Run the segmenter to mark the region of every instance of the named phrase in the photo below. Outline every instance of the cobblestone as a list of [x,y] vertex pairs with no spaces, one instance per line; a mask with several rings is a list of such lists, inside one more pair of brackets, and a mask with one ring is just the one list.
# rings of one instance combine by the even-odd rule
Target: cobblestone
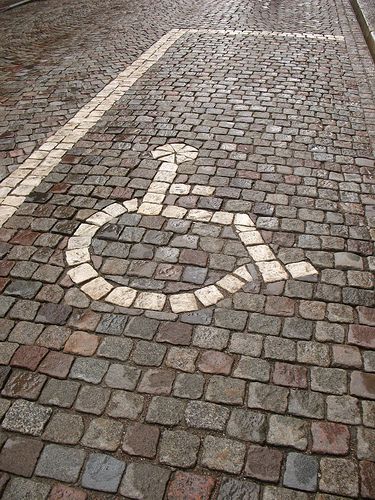
[[308,427],[308,423],[302,420],[296,418],[285,416],[272,415],[269,422],[269,429],[267,438],[267,442],[271,444],[289,446],[302,450],[307,448]]
[[320,466],[321,476],[319,484],[321,490],[327,492],[339,495],[343,495],[353,497],[357,497],[359,491],[358,482],[357,468],[356,464],[348,459],[336,458],[322,458]]
[[99,360],[88,358],[76,358],[72,366],[70,373],[70,377],[76,379],[91,383],[98,384],[103,378],[108,368],[108,362],[103,360]]
[[186,467],[191,467],[195,465],[200,444],[200,440],[199,437],[183,431],[165,431],[162,436],[159,448],[160,458],[162,463],[172,466],[185,468]]
[[252,482],[248,481],[242,481],[230,478],[225,478],[222,482],[219,490],[218,499],[223,500],[227,498],[239,499],[244,497],[250,500],[255,500],[259,498],[260,490],[258,485]]
[[77,444],[82,436],[84,429],[83,419],[78,415],[72,415],[67,413],[59,412],[53,415],[43,434],[43,439],[52,442],[70,444]]
[[47,499],[47,497],[51,488],[50,485],[41,482],[23,478],[19,477],[13,477],[8,483],[5,490],[3,497],[4,499],[11,500],[15,498],[21,499],[34,498],[39,498],[43,500]]
[[227,429],[229,436],[237,438],[244,441],[248,441],[256,443],[261,443],[265,441],[267,424],[265,416],[263,414],[247,410],[234,409],[231,414],[228,424]]
[[1,14],[0,67],[3,73],[0,136],[0,415],[2,419],[0,494],[5,498],[98,498],[121,495],[127,498],[288,499],[374,498],[375,375],[373,293],[373,201],[372,182],[374,67],[348,1],[302,0],[298,3],[233,0],[190,4],[184,0],[156,0],[152,7],[145,0],[77,3],[65,0],[56,5],[34,2]]
[[104,418],[98,418],[91,421],[81,441],[84,446],[102,450],[115,451],[119,446],[123,429],[123,425],[117,421]]
[[181,401],[176,398],[171,398],[160,396],[156,396],[158,397],[153,398],[149,406],[146,418],[148,422],[157,423],[164,425],[176,425],[181,422],[183,417],[185,404]]
[[248,454],[245,469],[245,475],[251,477],[264,481],[274,482],[278,482],[280,475],[283,455],[279,450],[271,448],[254,445],[251,445],[248,450]]
[[202,464],[212,469],[220,470],[233,473],[239,473],[242,469],[245,456],[245,445],[241,443],[232,440],[208,436],[204,441],[203,445]]
[[361,494],[365,497],[370,498],[375,496],[375,483],[374,481],[375,467],[373,462],[366,461],[362,461],[360,464],[361,489]]
[[167,495],[167,499],[187,498],[185,499],[199,498],[203,500],[210,500],[215,483],[214,478],[191,473],[177,472],[169,484]]
[[40,441],[16,437],[7,439],[2,448],[0,456],[0,466],[1,470],[18,475],[29,477],[32,476],[35,466],[43,446],[42,442]]
[[78,382],[74,381],[66,380],[59,380],[50,378],[47,382],[44,387],[40,397],[40,402],[44,404],[57,406],[65,408],[71,407],[75,399],[78,392],[80,386]]
[[151,458],[155,456],[160,433],[158,427],[138,423],[133,425],[128,426],[122,447],[124,451],[132,455],[134,455]]
[[123,473],[125,469],[125,464],[119,460],[103,454],[91,454],[88,459],[82,476],[82,486],[86,488],[107,492],[115,493],[117,490]]
[[207,391],[206,396],[207,400],[215,402],[231,404],[242,404],[244,397],[246,385],[244,381],[231,378],[227,378],[220,376],[213,376],[210,380],[207,387]]
[[126,497],[138,499],[142,498],[144,499],[163,498],[167,483],[170,476],[170,472],[168,469],[145,463],[133,463],[128,466],[120,487],[120,493]]
[[223,430],[230,414],[229,409],[219,405],[207,402],[197,401],[192,401],[187,404],[185,415],[186,422],[189,426],[204,429]]
[[297,453],[289,453],[286,462],[286,469],[284,475],[283,484],[288,487],[295,488],[299,490],[310,491],[315,491],[317,486],[318,472],[318,461],[312,457]]
[[36,400],[40,394],[41,391],[46,381],[46,376],[34,373],[31,373],[18,370],[13,370],[13,372],[9,378],[1,394],[6,396],[15,397],[19,397],[27,399]]
[[1,426],[7,430],[33,435],[37,436],[41,434],[45,425],[51,416],[52,410],[49,408],[44,407],[36,403],[19,399],[15,401],[7,412]]
[[52,489],[48,499],[55,500],[62,498],[67,498],[73,500],[87,500],[87,493],[81,490],[74,488],[69,487],[62,484],[55,484]]
[[44,449],[38,462],[36,469],[36,475],[59,480],[66,482],[74,482],[77,480],[84,461],[85,455],[84,451],[53,444],[48,444]]

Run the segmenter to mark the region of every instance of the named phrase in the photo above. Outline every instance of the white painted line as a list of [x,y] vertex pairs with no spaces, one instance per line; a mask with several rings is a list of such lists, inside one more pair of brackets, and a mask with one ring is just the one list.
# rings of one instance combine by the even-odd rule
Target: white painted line
[[[175,29],[170,31],[148,49],[133,63],[123,71],[75,114],[68,122],[50,137],[35,151],[13,172],[0,183],[0,227],[11,217],[32,191],[60,162],[62,158],[100,119],[146,72],[150,68],[157,62],[176,41],[186,34],[207,34],[237,36],[293,38],[299,39],[333,41],[344,41],[344,36],[314,34],[310,33],[293,33],[269,31],[242,30],[188,29]],[[175,162],[177,156],[183,153],[167,144],[158,154],[165,161]],[[185,147],[184,156],[181,156],[180,160],[193,160],[195,152]],[[208,187],[197,187],[196,186],[194,194],[199,194],[200,189],[212,189]]]
[[180,29],[170,31],[141,55],[138,59],[123,71],[75,114],[68,122],[42,144],[39,149],[33,152],[23,164],[0,183],[0,192],[5,195],[0,204],[0,227],[12,216],[30,193],[60,162],[62,157],[71,149],[130,88],[157,62],[176,41],[190,30]]
[[273,37],[289,38],[302,39],[313,40],[336,41],[343,41],[345,40],[344,36],[340,35],[326,35],[310,33],[269,31],[247,30],[209,29],[191,29],[190,32],[202,34],[206,33],[213,34],[235,36],[240,35],[258,37],[266,37],[264,38]]

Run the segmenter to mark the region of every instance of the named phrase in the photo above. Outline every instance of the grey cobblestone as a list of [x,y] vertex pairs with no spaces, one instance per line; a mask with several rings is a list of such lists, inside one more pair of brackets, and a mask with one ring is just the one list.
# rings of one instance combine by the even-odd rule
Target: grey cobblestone
[[162,436],[159,448],[160,458],[162,463],[172,466],[185,468],[186,467],[191,467],[195,465],[200,444],[200,438],[188,432],[180,431],[165,431]]
[[236,441],[210,436],[208,436],[204,441],[203,445],[202,464],[212,469],[220,470],[233,473],[239,473],[242,468],[245,455],[245,445]]
[[283,484],[288,487],[295,488],[299,490],[310,491],[315,491],[317,486],[318,472],[318,461],[312,457],[297,453],[289,453],[287,457],[286,466],[286,470],[284,475]]
[[24,434],[39,435],[41,434],[45,425],[48,421],[51,415],[52,411],[50,408],[44,407],[36,403],[19,399],[15,401],[7,412],[1,426],[7,430],[24,433]]
[[76,358],[76,359],[72,366],[70,373],[71,378],[81,380],[87,382],[96,384],[100,383],[108,369],[109,364],[107,361],[88,358]]
[[258,443],[264,442],[266,434],[267,422],[264,414],[259,413],[248,410],[234,409],[231,414],[231,416],[227,427],[227,431],[230,436],[246,441]]
[[118,421],[105,418],[98,418],[91,421],[81,441],[84,446],[86,446],[102,450],[115,451],[119,446],[123,429],[123,425]]
[[223,430],[228,419],[230,413],[229,409],[223,406],[212,403],[200,401],[192,401],[187,404],[185,415],[185,419],[188,426],[205,429],[219,430]]
[[3,498],[7,500],[19,499],[36,498],[40,498],[41,500],[45,500],[50,492],[51,486],[42,482],[24,478],[18,477],[13,477],[8,483],[4,493]]
[[80,391],[75,402],[75,408],[81,412],[94,414],[99,415],[103,412],[106,405],[110,396],[110,391],[104,388],[86,385],[81,387]]
[[39,460],[36,469],[36,475],[67,482],[74,482],[77,480],[84,461],[85,455],[84,450],[78,450],[54,444],[50,444],[45,447]]
[[230,499],[228,498],[235,499],[246,498],[250,500],[257,500],[260,494],[260,490],[259,486],[255,483],[248,481],[242,481],[230,478],[223,480],[218,494],[218,499],[223,500]]
[[153,498],[162,498],[164,494],[170,474],[168,469],[145,463],[133,463],[128,466],[120,487],[120,493],[125,496],[132,498],[142,498],[151,500]]
[[147,422],[157,423],[165,425],[177,425],[182,421],[184,413],[185,406],[184,402],[176,398],[171,398],[160,396],[153,398],[149,406],[146,418]]
[[89,457],[84,470],[82,478],[82,486],[86,488],[107,492],[115,493],[117,490],[123,473],[125,469],[125,464],[122,462],[109,456],[100,454],[91,454]]
[[206,399],[210,401],[221,403],[234,404],[242,404],[244,397],[246,385],[244,381],[232,378],[227,378],[220,376],[213,376],[210,380],[208,386],[207,385]]

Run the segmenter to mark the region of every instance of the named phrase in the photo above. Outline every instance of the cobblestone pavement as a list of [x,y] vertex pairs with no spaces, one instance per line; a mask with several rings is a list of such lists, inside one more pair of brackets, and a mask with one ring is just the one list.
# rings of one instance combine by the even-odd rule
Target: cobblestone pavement
[[85,1],[34,2],[0,16],[1,56],[0,207],[0,355],[1,415],[0,490],[4,499],[99,499],[112,498],[190,500],[375,498],[375,397],[374,230],[373,153],[375,140],[374,66],[348,0],[200,1]]

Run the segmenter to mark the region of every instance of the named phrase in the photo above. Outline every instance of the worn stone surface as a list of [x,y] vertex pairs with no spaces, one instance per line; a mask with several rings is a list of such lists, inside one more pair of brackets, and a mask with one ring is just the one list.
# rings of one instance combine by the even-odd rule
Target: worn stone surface
[[74,444],[78,443],[84,431],[84,424],[81,416],[62,412],[58,412],[53,415],[46,428],[43,434],[43,439],[53,442],[59,443]]
[[32,475],[37,461],[43,446],[42,442],[38,440],[27,439],[16,437],[7,440],[3,446],[0,455],[0,470],[8,472],[17,475],[29,477]]
[[123,428],[121,422],[115,420],[104,418],[98,418],[91,421],[82,439],[82,444],[89,447],[102,450],[115,451],[119,446]]
[[29,479],[18,477],[14,477],[8,482],[4,492],[3,497],[8,500],[19,499],[25,500],[28,498],[39,498],[43,500],[47,499],[49,492],[51,488],[50,485],[37,481]]
[[359,491],[358,480],[358,471],[356,463],[348,459],[330,458],[322,458],[320,465],[320,469],[321,475],[319,483],[320,488],[322,491],[352,497],[357,497]]
[[139,423],[128,425],[122,447],[124,451],[131,455],[141,456],[151,458],[155,456],[156,454],[160,431],[158,427]]
[[242,498],[246,498],[250,500],[256,500],[259,498],[260,490],[259,485],[249,481],[239,480],[234,479],[224,478],[221,484],[218,495],[217,499],[223,500],[229,498],[239,500]]
[[245,475],[263,481],[278,482],[280,475],[283,456],[282,452],[275,448],[264,447],[255,445],[251,445],[248,450],[248,454],[245,469]]
[[151,500],[154,498],[163,498],[167,483],[170,476],[170,472],[168,469],[145,463],[133,463],[128,466],[120,487],[120,493],[129,498]]
[[361,494],[366,498],[370,498],[375,497],[375,466],[374,462],[366,461],[362,461],[360,464],[361,489]]
[[263,414],[247,410],[236,409],[232,411],[227,427],[227,431],[230,436],[240,439],[244,441],[257,442],[261,443],[265,441],[267,424],[265,416]]
[[349,449],[350,435],[348,427],[345,425],[327,422],[313,422],[311,429],[313,440],[312,448],[314,452],[341,455],[345,455]]
[[315,491],[317,486],[318,474],[318,462],[314,457],[310,457],[299,453],[289,453],[286,462],[286,469],[284,474],[283,483],[285,486],[306,491]]
[[183,431],[164,431],[163,436],[162,434],[159,450],[161,462],[171,466],[186,467],[191,467],[195,465],[200,444],[200,440],[199,437]]
[[191,500],[194,498],[199,498],[203,500],[210,500],[212,492],[215,486],[215,480],[213,477],[181,472],[176,472],[172,481],[170,481],[167,493],[167,498],[171,500],[179,498],[183,498]]
[[91,454],[86,463],[82,478],[82,486],[86,488],[107,492],[115,493],[117,490],[122,476],[125,469],[125,463],[109,456],[102,454]]
[[28,372],[19,370],[13,370],[2,391],[1,394],[5,396],[24,398],[27,399],[36,400],[40,394],[43,387],[46,381],[46,376],[41,374]]
[[272,415],[270,419],[267,440],[269,443],[277,445],[291,446],[301,450],[307,449],[307,441],[309,425],[307,421],[287,416],[282,416]]
[[147,0],[109,2],[60,0],[59,4],[34,2],[1,14],[0,68],[2,73],[0,136],[0,416],[2,420],[0,496],[7,498],[95,498],[121,495],[127,498],[207,498],[318,499],[375,497],[373,481],[375,410],[373,195],[372,182],[374,68],[348,0],[262,2],[238,0],[190,3],[184,0]]
[[85,456],[85,452],[84,451],[53,444],[49,444],[44,449],[39,460],[35,471],[36,475],[68,482],[75,482],[77,479],[83,464]]
[[87,500],[87,494],[85,491],[75,488],[70,487],[60,483],[61,484],[55,484],[52,489],[50,493],[49,498],[51,500]]
[[210,468],[233,473],[238,473],[242,470],[245,454],[245,445],[241,443],[232,440],[208,436],[204,441],[203,445],[202,464]]
[[35,403],[19,399],[15,401],[7,412],[1,426],[7,430],[14,431],[37,436],[41,434],[45,425],[51,416],[52,411],[50,408],[44,407]]

